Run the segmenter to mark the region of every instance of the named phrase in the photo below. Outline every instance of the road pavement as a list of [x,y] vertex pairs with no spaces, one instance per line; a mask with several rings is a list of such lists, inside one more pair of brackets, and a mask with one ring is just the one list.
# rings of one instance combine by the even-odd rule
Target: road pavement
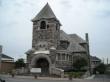
[[[96,78],[92,79],[74,79],[71,81],[67,79],[69,78],[56,78],[42,77],[37,78],[39,79],[34,79],[34,77],[30,76],[15,76],[13,79],[11,76],[7,75],[3,75],[2,78],[6,80],[6,82],[110,82],[110,78],[109,77],[105,75],[99,75],[94,77]],[[104,77],[104,78],[103,79],[103,77]]]

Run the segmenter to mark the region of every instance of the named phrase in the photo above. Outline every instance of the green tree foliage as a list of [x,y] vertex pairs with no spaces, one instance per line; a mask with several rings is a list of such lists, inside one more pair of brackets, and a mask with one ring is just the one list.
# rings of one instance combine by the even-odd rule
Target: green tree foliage
[[19,68],[24,67],[27,65],[24,63],[24,59],[22,58],[18,59],[15,63],[15,68]]
[[102,63],[96,67],[96,72],[97,70],[100,74],[104,74],[106,70],[106,68],[105,64]]
[[88,63],[86,59],[82,58],[78,58],[73,64],[73,67],[77,70],[79,71],[83,68],[88,65]]

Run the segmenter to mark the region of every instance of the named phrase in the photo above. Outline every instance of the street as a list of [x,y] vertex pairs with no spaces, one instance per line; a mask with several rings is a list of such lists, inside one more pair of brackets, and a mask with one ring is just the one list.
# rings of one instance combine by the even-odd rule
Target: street
[[[51,78],[47,79],[42,77],[42,78],[35,79],[32,77],[24,76],[26,77],[20,76],[19,77],[17,76],[13,78],[9,76],[6,75],[5,77],[5,75],[3,76],[1,77],[7,81],[5,82],[110,82],[110,78],[105,75],[99,75],[94,77],[96,78],[92,79],[88,79],[90,80],[84,79],[74,79],[71,81],[66,78],[62,79],[57,79],[59,78],[55,79]],[[104,78],[103,79],[103,77],[104,77]]]

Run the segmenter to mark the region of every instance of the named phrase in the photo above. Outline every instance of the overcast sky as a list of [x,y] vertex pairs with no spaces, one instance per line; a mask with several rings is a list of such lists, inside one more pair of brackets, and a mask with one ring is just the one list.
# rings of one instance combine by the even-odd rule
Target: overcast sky
[[85,33],[89,33],[90,43],[90,49],[91,55],[93,55],[102,58],[100,59],[105,58],[105,59],[108,57],[110,61],[110,0],[0,0],[0,44],[3,45],[3,52],[8,55],[15,58],[15,59],[23,57],[24,58],[26,58],[26,55],[24,54],[27,50],[31,48],[32,40],[32,23],[30,20],[41,10],[44,5],[48,2],[51,7],[53,10],[56,16],[60,21],[62,24],[61,30],[62,28],[66,33],[70,34],[71,33],[75,33],[82,37],[83,38],[85,38]]

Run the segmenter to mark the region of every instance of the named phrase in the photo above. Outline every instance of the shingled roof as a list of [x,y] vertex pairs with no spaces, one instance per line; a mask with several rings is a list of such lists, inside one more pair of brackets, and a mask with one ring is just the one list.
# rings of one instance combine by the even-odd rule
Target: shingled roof
[[31,20],[34,21],[38,20],[42,18],[56,18],[55,14],[53,12],[48,3],[43,7],[43,9],[36,15],[38,16],[34,16],[36,17]]
[[101,61],[101,59],[99,59],[99,58],[95,56],[92,56],[90,57],[91,61]]
[[74,40],[75,42],[82,43],[86,43],[86,41],[81,38],[81,37],[76,34],[69,34],[70,38]]
[[70,37],[62,30],[60,30],[60,40],[63,40],[70,41]]
[[[67,50],[71,52],[81,52],[85,51],[83,52],[87,51],[79,44],[80,43],[76,41],[78,40],[74,40],[78,38],[76,37],[74,38],[73,36],[71,39],[70,35],[66,34],[63,30],[60,30],[60,40],[71,42],[70,43],[67,49]],[[78,39],[80,40],[82,39]],[[80,42],[81,42],[82,41],[80,41]]]
[[2,54],[2,58],[13,59],[15,59],[2,53],[1,56]]
[[70,44],[67,50],[69,50],[71,52],[85,52],[86,50],[81,46],[77,43],[70,42]]

